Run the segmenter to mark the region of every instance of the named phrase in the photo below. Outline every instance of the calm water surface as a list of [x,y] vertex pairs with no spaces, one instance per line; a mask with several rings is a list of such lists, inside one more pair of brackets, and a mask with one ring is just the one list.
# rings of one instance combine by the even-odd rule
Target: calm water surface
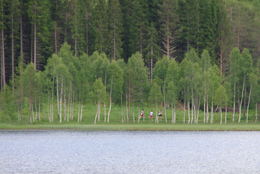
[[55,131],[0,131],[0,174],[103,174],[156,174],[158,173],[165,174],[260,174],[260,132],[97,132]]

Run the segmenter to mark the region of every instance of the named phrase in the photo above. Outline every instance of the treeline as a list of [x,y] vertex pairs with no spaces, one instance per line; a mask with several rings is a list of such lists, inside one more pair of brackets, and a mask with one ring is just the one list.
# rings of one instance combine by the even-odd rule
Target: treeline
[[91,56],[94,51],[104,52],[111,59],[124,58],[126,63],[131,55],[138,51],[142,54],[146,66],[153,67],[158,58],[164,55],[174,58],[180,62],[183,58],[185,53],[192,47],[201,55],[203,49],[207,49],[214,62],[219,66],[222,73],[227,73],[229,65],[229,53],[234,46],[241,50],[247,47],[253,55],[255,63],[260,54],[259,50],[260,27],[259,0],[139,0],[0,0],[0,37],[1,89],[8,83],[13,83],[17,67],[20,61],[27,63],[33,62],[36,69],[43,70],[47,62],[52,53],[57,53],[64,41],[72,45],[73,55],[79,56],[85,53]]
[[[126,122],[130,122],[135,115],[133,108],[141,108],[149,106],[155,110],[163,112],[165,122],[176,123],[176,117],[184,123],[213,123],[216,111],[220,112],[220,122],[227,123],[227,112],[232,112],[232,119],[228,121],[241,123],[241,119],[248,123],[250,114],[251,121],[257,121],[258,117],[258,106],[260,98],[260,62],[253,64],[253,59],[248,49],[244,49],[242,52],[237,48],[232,49],[229,55],[230,62],[227,75],[223,76],[207,50],[203,50],[201,54],[198,54],[195,49],[190,49],[185,55],[182,61],[179,64],[175,59],[165,56],[159,59],[153,68],[148,69],[145,65],[142,55],[138,52],[132,55],[126,64],[122,59],[114,60],[110,60],[105,53],[94,52],[91,56],[84,54],[79,56],[75,56],[69,45],[65,43],[57,54],[52,54],[42,72],[35,69],[35,64],[31,63],[27,65],[20,61],[17,75],[12,86],[5,86],[0,95],[0,115],[2,120],[12,120],[36,122],[43,120],[64,122],[73,121],[84,122],[84,116],[83,111],[90,105],[96,104],[96,114],[92,116],[94,124],[102,119],[106,122],[110,122],[111,112],[115,105],[119,105],[124,111],[122,114],[122,121]],[[183,110],[183,115],[176,115],[176,109]],[[171,109],[171,119],[168,120],[169,116],[166,111]],[[149,72],[153,73],[149,78]]]

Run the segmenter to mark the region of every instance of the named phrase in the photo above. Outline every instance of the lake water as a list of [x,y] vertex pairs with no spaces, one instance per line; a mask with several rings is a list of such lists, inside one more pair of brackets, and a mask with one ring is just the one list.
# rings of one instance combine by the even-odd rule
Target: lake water
[[260,174],[260,132],[116,132],[58,131],[0,131],[0,174],[103,174],[169,174]]

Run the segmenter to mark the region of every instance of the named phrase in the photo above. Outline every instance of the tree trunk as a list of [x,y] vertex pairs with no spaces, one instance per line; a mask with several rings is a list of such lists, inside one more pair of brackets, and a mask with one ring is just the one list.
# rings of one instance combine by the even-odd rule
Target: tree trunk
[[219,109],[220,113],[220,124],[222,124],[222,107],[220,105]]
[[255,122],[257,122],[258,118],[258,103],[256,103],[255,114]]
[[57,104],[57,110],[59,118],[59,120],[61,120],[60,117],[60,103],[59,105],[60,101],[59,103],[60,98],[59,93],[59,81],[57,76],[56,81],[56,90]]
[[203,115],[204,113],[203,118],[203,122],[205,125],[206,121],[206,100],[204,96],[203,110]]
[[132,114],[133,123],[135,123],[135,121],[134,110]]
[[97,122],[98,117],[100,110],[100,103],[98,101],[97,105],[97,109],[94,121],[94,124],[98,123]]
[[126,95],[126,121],[128,124],[129,118],[129,114],[128,105],[128,101],[127,103],[128,99],[127,94]]
[[36,32],[37,34],[37,27],[35,22],[33,26],[34,26],[34,48],[33,46],[34,50],[33,56],[34,62],[33,60],[34,63],[34,67],[36,71],[37,67],[37,37]]
[[[198,99],[198,103],[196,115],[196,124],[198,124],[200,115],[200,107],[199,109],[200,103],[200,99]],[[195,106],[195,108],[196,108],[196,107]]]
[[172,119],[171,118],[171,123],[174,123],[174,110],[172,106],[172,111],[171,115]]
[[23,21],[21,16],[20,18],[20,58],[22,59],[21,62],[23,62],[23,57],[24,59],[23,52]]
[[225,108],[225,124],[227,124],[227,105]]
[[207,94],[206,105],[206,123],[210,122],[209,121],[209,107],[208,96]]
[[191,122],[190,109],[190,101],[188,101],[188,124],[192,123]]
[[54,31],[54,50],[57,55],[58,51],[58,46],[57,41],[58,43],[57,38],[57,25],[55,22]]
[[81,104],[80,117],[80,122],[82,122],[83,116],[83,109],[84,105],[82,104]]
[[5,45],[4,38],[4,29],[1,29],[1,86],[2,90],[3,88],[6,84],[6,79],[5,64],[5,47],[4,43]]
[[11,20],[11,65],[12,69],[11,67],[12,75],[12,89],[14,93],[14,74],[15,76],[14,71],[15,67],[14,66],[14,57],[15,53],[14,48],[14,18],[12,13]]
[[250,86],[249,96],[247,97],[249,97],[248,100],[247,106],[246,119],[246,123],[248,123],[249,115],[249,111],[250,101],[251,97],[252,87]]
[[164,90],[164,107],[165,115],[164,113],[165,117],[165,123],[167,123],[167,115],[166,102],[166,83],[164,79],[164,88],[163,86]]
[[233,123],[235,120],[235,114],[236,110],[235,112],[236,106],[236,102],[235,104],[236,96],[236,85],[234,82],[234,86],[233,91],[234,89],[233,98],[233,108],[232,121]]
[[213,124],[214,122],[214,115],[213,102],[211,102],[211,116],[210,123]]
[[112,107],[112,92],[113,78],[111,81],[110,89],[109,102],[109,108],[107,120],[108,124],[110,121],[110,115]]
[[115,24],[112,25],[114,25],[113,30],[113,58],[115,61],[116,57],[116,44],[115,31]]
[[106,104],[104,102],[104,113],[103,111],[104,117],[104,122],[107,122],[106,107]]
[[191,124],[193,124],[194,120],[194,99],[192,94],[192,100],[191,113]]
[[60,115],[59,113],[60,117],[60,124],[62,121],[62,109],[63,95],[63,78],[61,82],[60,96],[60,105],[59,107],[60,111]]
[[239,110],[239,114],[238,123],[240,123],[241,119],[241,114],[243,99],[244,94],[245,82],[245,77],[244,75],[243,84],[242,91],[240,103]]
[[98,117],[98,122],[100,122],[100,118],[101,112],[100,114],[101,110],[100,112],[101,108],[101,105],[100,107],[101,104],[99,104],[99,110],[98,114],[99,112]]
[[184,109],[183,120],[183,124],[187,123],[186,122],[186,103],[184,99]]
[[38,119],[37,117],[38,121],[41,121],[41,110],[40,103],[39,101],[38,108]]
[[78,112],[77,115],[77,119],[78,123],[80,123],[80,119],[81,115],[80,116],[81,112],[81,104],[79,102],[77,112]]
[[172,123],[175,124],[176,122],[176,115],[175,104],[172,108]]

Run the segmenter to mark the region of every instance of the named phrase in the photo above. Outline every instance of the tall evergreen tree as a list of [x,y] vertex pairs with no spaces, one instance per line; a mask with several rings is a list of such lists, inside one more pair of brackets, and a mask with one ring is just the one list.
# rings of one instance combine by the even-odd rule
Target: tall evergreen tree
[[121,7],[119,1],[120,0],[109,0],[108,3],[108,38],[109,40],[107,44],[108,44],[108,51],[107,49],[108,56],[112,58],[113,59],[120,58],[122,54],[122,34],[123,30],[122,19],[122,14]]
[[5,60],[6,62],[5,57],[5,37],[4,33],[5,27],[5,20],[4,7],[5,9],[4,4],[4,0],[1,0],[0,3],[0,45],[1,61],[1,90],[6,84],[6,67]]
[[178,16],[176,12],[177,10],[178,4],[176,0],[163,0],[159,10],[160,20],[160,25],[162,40],[162,50],[163,54],[169,57],[173,57],[174,55],[176,45],[175,40],[175,35],[176,25],[178,21]]
[[95,51],[104,52],[108,51],[107,50],[107,25],[108,20],[107,15],[107,5],[108,5],[106,0],[97,0],[94,6],[93,17],[93,28],[95,33],[94,34],[95,39],[94,44],[95,45],[94,47]]
[[50,51],[51,49],[49,41],[50,41],[51,22],[50,13],[50,1],[48,0],[36,1],[38,0],[31,0],[29,1],[28,2],[28,15],[31,21],[32,32],[31,35],[31,62],[33,62],[35,67],[35,69],[42,69],[44,64],[46,60],[44,58],[46,55],[47,57],[50,55]]

